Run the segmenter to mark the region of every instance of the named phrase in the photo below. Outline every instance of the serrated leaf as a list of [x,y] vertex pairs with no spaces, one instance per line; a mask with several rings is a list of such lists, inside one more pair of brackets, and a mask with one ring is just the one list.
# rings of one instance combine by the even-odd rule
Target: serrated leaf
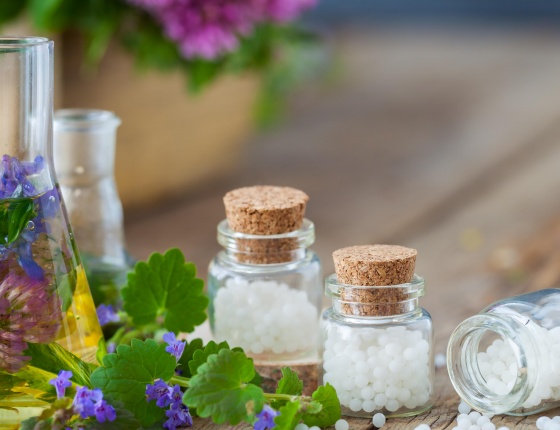
[[341,418],[341,411],[340,404],[335,390],[333,386],[328,383],[324,386],[320,386],[312,395],[313,400],[321,405],[322,407],[318,413],[312,413],[313,409],[304,410],[303,417],[302,416],[304,423],[310,427],[312,426],[327,427],[335,424],[337,420]]
[[[191,375],[193,376],[197,374],[197,370],[202,364],[206,363],[208,357],[213,354],[217,354],[220,350],[225,349],[230,349],[229,344],[225,341],[218,344],[214,341],[210,341],[203,349],[199,349],[193,353],[192,359],[188,363],[189,370]],[[240,348],[234,348],[233,351],[244,351]]]
[[274,418],[275,426],[274,428],[278,430],[293,430],[297,424],[301,421],[300,402],[298,401],[293,401],[287,403],[283,406],[279,408],[279,415]]
[[204,350],[203,340],[199,338],[196,338],[186,344],[182,355],[178,363],[178,369],[182,371],[181,376],[189,378],[193,375],[189,367],[189,363],[193,358],[193,354],[198,350]]
[[197,369],[198,373],[189,381],[190,388],[183,395],[183,401],[188,407],[197,407],[197,414],[201,417],[212,417],[215,423],[219,424],[227,422],[231,425],[235,425],[242,421],[252,423],[256,411],[261,411],[265,400],[264,394],[261,388],[249,383],[255,376],[253,361],[241,351],[234,351],[227,349],[222,349],[217,353],[208,357],[207,362],[203,364]]
[[206,320],[205,310],[208,304],[208,299],[203,293],[203,280],[196,278],[196,269],[193,263],[185,263],[185,259],[180,249],[170,249],[163,255],[158,253],[152,254],[147,262],[139,262],[132,273],[128,273],[128,284],[122,291],[124,302],[124,309],[132,318],[135,325],[141,326],[155,322],[157,317],[164,316],[164,325],[167,330],[177,333],[194,331],[195,326],[199,325]]
[[149,426],[164,417],[164,411],[156,406],[155,402],[147,402],[145,393],[147,384],[153,384],[156,379],[167,381],[173,376],[176,365],[175,357],[165,351],[167,344],[158,344],[155,340],[149,339],[143,342],[137,339],[133,339],[130,346],[126,345],[119,345],[115,353],[107,354],[103,359],[103,366],[95,370],[91,376],[91,381],[94,387],[102,389],[105,399],[110,403],[121,401],[126,409],[130,410],[143,426]]
[[288,367],[284,367],[281,371],[283,376],[278,383],[278,386],[275,393],[279,394],[301,395],[303,391],[303,381],[299,377],[297,373],[293,371]]
[[31,360],[28,364],[34,367],[51,373],[55,375],[61,370],[68,370],[72,371],[73,375],[70,379],[77,384],[83,386],[92,387],[90,378],[91,374],[91,370],[89,365],[56,343],[44,344],[40,344],[28,343],[28,347],[24,354],[30,356]]

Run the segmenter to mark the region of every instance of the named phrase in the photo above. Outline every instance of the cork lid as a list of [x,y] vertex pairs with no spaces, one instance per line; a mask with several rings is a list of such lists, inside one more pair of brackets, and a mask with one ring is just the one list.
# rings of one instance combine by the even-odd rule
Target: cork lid
[[309,198],[304,192],[290,187],[268,186],[253,186],[241,188],[228,192],[223,198],[229,226],[232,230],[248,234],[263,235],[281,234],[297,230],[302,226],[306,205]]
[[396,285],[410,282],[413,277],[417,250],[396,245],[364,245],[344,248],[334,251],[333,256],[335,269],[339,282],[351,285],[364,286],[379,286]]

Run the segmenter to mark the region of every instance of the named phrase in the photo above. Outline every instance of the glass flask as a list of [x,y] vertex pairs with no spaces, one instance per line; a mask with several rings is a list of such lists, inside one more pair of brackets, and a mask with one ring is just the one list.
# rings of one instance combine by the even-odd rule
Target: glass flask
[[560,406],[560,318],[560,289],[548,289],[512,297],[492,304],[480,313],[465,320],[455,329],[449,341],[447,359],[450,378],[458,394],[472,407],[482,412],[522,416],[533,414]]
[[218,225],[218,241],[224,248],[212,261],[209,268],[208,285],[210,322],[215,338],[220,341],[225,340],[232,345],[240,346],[259,363],[264,365],[316,359],[319,315],[322,302],[321,292],[322,274],[320,261],[316,254],[308,248],[314,241],[315,236],[313,223],[305,218],[300,229],[286,233],[271,235],[256,235],[232,231],[226,219]]
[[2,158],[0,162],[0,239],[0,428],[15,428],[20,421],[38,413],[56,397],[55,388],[47,383],[54,375],[41,368],[46,362],[36,355],[38,350],[45,349],[48,344],[55,355],[63,352],[61,347],[88,362],[95,362],[97,348],[102,336],[90,290],[74,241],[53,169],[52,147],[53,42],[43,38],[0,38],[0,149]]
[[104,304],[120,307],[121,303],[120,291],[126,282],[126,275],[133,262],[125,247],[122,204],[119,198],[114,175],[114,168],[116,145],[116,131],[121,122],[115,114],[109,111],[85,109],[56,110],[54,117],[54,164],[67,211],[80,252],[94,301],[97,306]]
[[343,415],[369,418],[378,411],[390,417],[417,415],[431,408],[433,401],[434,362],[433,349],[433,326],[430,314],[419,306],[419,298],[424,295],[424,279],[415,274],[410,283],[387,286],[356,286],[339,283],[334,273],[325,280],[325,294],[332,299],[332,307],[324,311],[322,318],[321,367],[319,373],[323,383],[330,383],[336,389],[341,405]]

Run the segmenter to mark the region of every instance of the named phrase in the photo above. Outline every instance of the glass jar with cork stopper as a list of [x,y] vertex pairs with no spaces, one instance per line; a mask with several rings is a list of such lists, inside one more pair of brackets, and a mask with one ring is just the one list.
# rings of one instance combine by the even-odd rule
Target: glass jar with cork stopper
[[321,294],[322,274],[320,262],[316,254],[308,248],[314,241],[314,224],[304,217],[308,196],[303,192],[294,188],[270,186],[254,186],[234,190],[226,194],[224,198],[227,219],[218,224],[218,242],[225,248],[215,256],[209,267],[208,283],[210,322],[215,338],[220,341],[225,340],[232,346],[240,346],[259,364],[268,364],[312,361],[317,359],[319,316],[322,301]]
[[344,415],[360,417],[371,417],[373,413],[381,412],[388,416],[410,416],[422,413],[432,406],[434,368],[433,359],[433,326],[430,314],[419,306],[419,298],[424,295],[424,279],[414,273],[416,250],[399,246],[387,245],[366,245],[339,249],[333,253],[336,274],[326,277],[325,294],[332,299],[332,306],[322,314],[322,347],[321,353],[322,368],[319,372],[323,383],[330,383],[336,389]]

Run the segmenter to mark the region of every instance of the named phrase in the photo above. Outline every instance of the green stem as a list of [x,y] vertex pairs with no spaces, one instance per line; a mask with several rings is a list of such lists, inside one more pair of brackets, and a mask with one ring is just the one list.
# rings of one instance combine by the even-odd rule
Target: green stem
[[173,383],[178,385],[182,387],[188,388],[189,386],[189,384],[190,378],[187,378],[175,375],[169,381],[170,384]]
[[283,394],[268,393],[264,393],[265,398],[267,401],[274,400],[279,400],[292,401],[298,399],[305,401],[310,401],[313,399],[310,397],[306,396],[302,396]]

